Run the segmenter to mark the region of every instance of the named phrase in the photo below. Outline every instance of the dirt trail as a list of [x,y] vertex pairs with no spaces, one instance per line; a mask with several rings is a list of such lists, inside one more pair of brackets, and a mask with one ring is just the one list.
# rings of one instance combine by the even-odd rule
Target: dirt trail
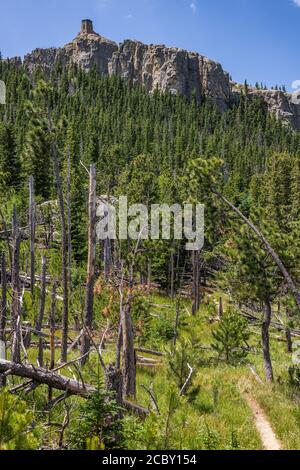
[[282,448],[281,444],[276,436],[268,419],[264,412],[260,406],[257,402],[250,394],[246,392],[243,395],[248,405],[252,411],[255,420],[255,424],[260,436],[265,450],[270,451],[279,450],[283,449]]

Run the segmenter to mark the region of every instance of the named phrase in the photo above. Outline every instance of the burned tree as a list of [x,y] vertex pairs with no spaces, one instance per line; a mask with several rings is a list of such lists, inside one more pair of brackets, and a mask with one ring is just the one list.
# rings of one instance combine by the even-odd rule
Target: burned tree
[[266,301],[264,305],[264,313],[262,327],[262,339],[263,357],[264,361],[266,378],[268,382],[273,382],[274,378],[270,352],[270,337],[269,330],[271,322],[272,314],[271,304],[270,301]]
[[[36,330],[40,332],[42,329],[42,325],[44,317],[45,306],[46,296],[46,260],[45,256],[43,256],[42,261],[42,267],[41,286],[40,307],[38,317],[36,323]],[[38,362],[40,367],[43,367],[43,340],[40,336],[39,341]]]
[[293,343],[291,329],[290,324],[290,320],[292,316],[288,307],[286,310],[287,324],[285,332],[286,336],[287,348],[287,352],[291,354],[293,351]]
[[67,178],[66,182],[67,202],[67,214],[68,236],[68,266],[69,278],[68,276],[69,287],[71,290],[72,282],[72,235],[71,212],[71,158],[70,147],[68,147],[68,157]]
[[7,316],[7,282],[6,275],[7,277],[6,268],[6,257],[4,253],[2,253],[1,260],[1,280],[2,294],[1,301],[0,322],[0,341],[6,342],[5,341],[5,331]]
[[34,181],[33,176],[30,176],[29,181],[29,227],[30,249],[30,276],[31,292],[32,296],[34,295],[35,279],[35,202],[34,185]]
[[[6,258],[4,253],[2,253],[1,262],[1,282],[2,290],[0,318],[0,359],[6,359],[6,337],[5,333],[7,310],[7,291],[6,268]],[[0,387],[6,385],[6,377],[0,374]]]
[[10,239],[9,230],[8,230],[6,221],[3,213],[1,207],[0,208],[0,214],[1,222],[3,226],[4,230],[4,234],[7,245],[8,253],[9,255],[10,267],[11,269],[12,263],[12,251],[10,243]]
[[199,309],[200,305],[200,256],[199,251],[193,251],[192,254],[192,265],[193,271],[192,292],[192,314],[194,317],[197,313]]
[[[51,306],[49,316],[50,339],[50,370],[53,370],[55,366],[55,320],[56,312],[57,282],[54,282],[51,295]],[[52,390],[50,386],[48,396],[49,401],[53,400],[52,399]]]
[[122,364],[123,386],[123,397],[136,397],[136,358],[134,346],[134,328],[131,315],[131,311],[133,298],[130,292],[129,293],[125,303],[123,299],[123,294],[121,297],[121,314],[122,336],[122,344],[123,348],[122,357]]
[[[62,328],[62,336],[61,359],[62,362],[67,362],[68,333],[69,309],[68,280],[68,254],[67,231],[65,212],[65,206],[63,194],[62,183],[60,172],[56,143],[52,137],[51,145],[54,173],[57,193],[61,226],[61,234],[62,272],[63,294],[63,305]],[[52,132],[52,124],[51,115],[49,111],[49,131]]]
[[[87,271],[86,294],[85,300],[84,323],[85,330],[82,341],[81,348],[81,355],[84,356],[90,350],[90,339],[87,331],[91,331],[93,324],[94,291],[95,275],[96,245],[96,167],[94,163],[90,168],[89,197],[89,211],[88,246],[88,260]],[[83,365],[87,359],[87,355],[82,359],[81,364]]]
[[20,247],[21,237],[17,215],[17,210],[15,205],[13,209],[12,228],[12,361],[16,363],[21,363],[21,357],[20,351],[21,341],[21,314],[20,295],[21,297],[20,288],[20,274],[19,269]]

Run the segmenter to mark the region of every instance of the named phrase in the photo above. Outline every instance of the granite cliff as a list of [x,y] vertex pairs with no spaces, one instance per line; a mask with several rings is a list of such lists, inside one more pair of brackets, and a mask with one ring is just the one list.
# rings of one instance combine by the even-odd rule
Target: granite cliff
[[[50,73],[55,64],[60,64],[64,67],[74,63],[86,70],[96,67],[100,73],[108,75],[118,74],[123,78],[132,82],[143,84],[150,93],[157,89],[183,95],[188,97],[195,93],[197,98],[200,102],[202,96],[206,96],[213,100],[222,111],[227,110],[231,103],[238,99],[242,91],[242,87],[235,83],[231,82],[229,74],[223,70],[221,65],[195,52],[191,52],[181,49],[167,47],[163,45],[146,45],[140,42],[132,40],[125,40],[121,45],[111,41],[94,32],[93,25],[90,20],[83,20],[81,30],[74,40],[61,48],[36,49],[31,53],[26,55],[23,62],[24,67],[31,71],[39,66]],[[249,97],[260,96],[269,111],[290,124],[296,129],[300,129],[300,97],[276,90],[260,90],[249,88]],[[20,58],[15,58],[11,61],[20,64]]]

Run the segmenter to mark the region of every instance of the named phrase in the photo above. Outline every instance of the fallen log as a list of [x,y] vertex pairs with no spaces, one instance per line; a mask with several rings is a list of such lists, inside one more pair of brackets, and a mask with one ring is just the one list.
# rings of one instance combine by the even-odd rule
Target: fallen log
[[123,406],[129,411],[133,412],[138,415],[138,416],[143,417],[147,416],[149,414],[149,410],[139,405],[131,403],[126,400],[123,400]]
[[[44,330],[47,329],[45,330],[50,330],[50,326],[49,323],[46,323],[42,325],[42,329]],[[57,324],[53,325],[53,327],[55,330],[59,330],[61,329],[61,325]],[[70,327],[69,328],[69,332],[74,332],[78,333],[78,330],[74,328]],[[71,343],[73,340],[72,338]]]
[[[12,234],[12,229],[7,229],[4,231],[0,231],[0,237],[1,239],[4,235],[6,236],[7,234],[10,235]],[[28,226],[20,227],[20,231],[25,232],[26,230],[28,231],[30,227],[27,225]],[[44,226],[45,224],[41,222],[34,225],[39,226]],[[28,238],[24,238],[25,236],[23,233],[23,239],[27,239]],[[28,235],[26,235],[26,237],[28,237]]]
[[141,363],[150,364],[160,364],[160,361],[156,359],[150,358],[149,358],[142,356],[137,355],[137,361]]
[[79,345],[81,339],[83,334],[83,329],[80,333],[75,339],[69,347],[67,351],[68,354]]
[[137,367],[154,369],[159,367],[162,364],[156,363],[157,364],[149,363],[151,364],[146,363],[142,363],[138,362],[136,364]]
[[96,390],[88,384],[84,386],[80,383],[74,380],[39,367],[35,367],[30,365],[19,364],[0,359],[0,373],[6,373],[9,371],[8,375],[12,375],[30,379],[41,384],[44,384],[56,389],[67,392],[72,395],[76,395],[87,398],[89,394]]
[[[241,315],[245,317],[251,322],[261,324],[262,322],[261,318],[259,318],[250,313],[249,313],[245,311],[240,311]],[[281,331],[285,332],[287,327],[279,323],[275,322],[272,321],[270,324],[271,327],[279,331]],[[291,335],[294,337],[299,337],[300,335],[300,330],[296,329],[290,329]]]
[[[29,379],[40,384],[44,384],[53,388],[63,391],[68,395],[75,395],[84,398],[88,398],[90,394],[96,391],[97,389],[87,384],[83,385],[75,380],[69,378],[39,367],[35,367],[32,365],[27,365],[15,363],[0,359],[0,373],[6,376],[11,375]],[[149,414],[149,410],[123,399],[123,405],[127,410],[131,411],[140,416],[145,416]]]
[[[29,275],[23,272],[21,272],[19,276],[21,281],[25,281],[29,283],[30,287],[31,285],[31,281]],[[35,275],[34,278],[36,282],[42,282],[42,276],[40,275]],[[49,284],[52,282],[51,277],[46,275],[46,283]]]
[[[22,333],[30,332],[31,333],[36,335],[37,336],[44,338],[48,338],[50,335],[50,333],[44,333],[41,331],[39,331],[31,327],[22,326]],[[6,328],[5,331],[5,333],[10,333],[11,331],[11,329]],[[60,338],[56,337],[55,338],[56,341],[60,341]],[[10,323],[9,321],[8,323]]]
[[141,348],[135,348],[135,351],[138,352],[151,355],[162,357],[166,355],[164,353],[149,349]]
[[[44,341],[43,344],[43,349],[47,349],[46,350],[51,348],[51,342],[47,341]],[[57,348],[61,347],[61,340],[56,339],[55,338],[54,343]],[[39,343],[40,342],[35,341],[31,341],[31,347],[38,347]]]
[[[286,339],[282,337],[275,335],[270,334],[270,338],[279,342],[281,342],[286,343]],[[254,329],[251,329],[251,334],[253,334],[257,336],[261,336],[261,333],[258,331],[254,331]]]
[[[21,283],[26,289],[30,289],[31,287],[31,281],[29,275],[28,275],[25,273],[20,273],[19,275],[19,279]],[[10,284],[12,280],[11,273],[12,272],[7,271],[7,283],[9,283]],[[41,282],[41,276],[39,275],[35,275],[35,281],[37,282]],[[51,279],[48,275],[46,278],[46,283],[50,285]]]
[[172,305],[164,304],[160,304],[150,303],[149,305],[152,307],[156,308],[163,309],[173,310],[174,307]]

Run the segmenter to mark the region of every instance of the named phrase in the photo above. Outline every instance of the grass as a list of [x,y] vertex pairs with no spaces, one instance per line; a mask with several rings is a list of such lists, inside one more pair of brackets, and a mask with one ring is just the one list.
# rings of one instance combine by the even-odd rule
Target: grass
[[[273,386],[266,383],[260,384],[256,381],[247,364],[232,367],[216,360],[214,352],[209,349],[212,341],[212,333],[217,326],[212,320],[213,306],[219,298],[219,293],[210,297],[209,305],[203,304],[197,317],[191,317],[189,301],[183,301],[181,307],[179,339],[189,339],[201,346],[201,364],[194,373],[192,387],[194,393],[187,397],[180,397],[178,386],[169,370],[167,357],[162,359],[162,365],[155,369],[138,368],[137,379],[137,403],[153,409],[152,399],[142,386],[152,387],[158,403],[160,414],[152,412],[145,421],[139,421],[136,417],[127,416],[125,426],[128,432],[126,445],[130,449],[200,449],[262,449],[262,443],[255,426],[253,415],[243,397],[243,392],[248,391],[258,402],[264,410],[285,450],[300,450],[300,390],[293,389],[288,383],[288,369],[292,362],[292,357],[286,351],[285,343],[272,339],[271,347],[275,378]],[[167,351],[171,341],[157,333],[169,335],[175,320],[175,303],[163,296],[152,295],[150,309],[151,319],[149,325],[152,334],[143,341],[143,346]],[[58,405],[51,413],[50,418],[42,411],[47,399],[46,386],[41,386],[25,398],[30,408],[36,411],[41,423],[48,419],[61,422],[64,412],[64,405]],[[260,344],[259,327],[253,327],[256,333],[251,337],[251,344],[255,349],[248,359],[254,366],[259,376],[264,380],[264,372]],[[90,363],[83,368],[84,381],[95,385],[99,380],[103,380],[103,371],[99,368],[97,355],[93,353],[90,358]],[[47,448],[53,448],[57,433],[52,428],[42,434],[43,445]],[[109,344],[103,355],[106,363],[114,360],[114,344]],[[75,416],[81,399],[72,396],[68,401]],[[74,367],[61,369],[62,374],[71,377],[77,372]],[[37,350],[29,349],[29,362],[36,363]],[[70,360],[80,356],[79,351],[73,351],[70,355]],[[49,350],[44,352],[45,364],[49,361]],[[160,330],[162,323],[168,325],[167,329]],[[71,339],[76,336],[76,332],[70,332]],[[278,335],[277,331],[271,331],[271,336]],[[57,362],[59,359],[59,350],[57,350]],[[228,302],[224,299],[225,309]],[[56,335],[60,336],[59,330]]]
[[[251,393],[264,410],[270,422],[284,449],[289,450],[300,450],[300,390],[296,390],[289,385],[288,376],[288,369],[292,364],[291,355],[287,353],[285,343],[271,338],[271,348],[275,379],[274,386],[266,383],[259,384],[254,377],[246,364],[234,368],[222,363],[200,368],[194,380],[194,386],[199,386],[199,394],[193,405],[184,403],[178,405],[178,411],[174,418],[175,422],[180,414],[180,410],[184,410],[184,417],[183,422],[188,421],[188,432],[185,428],[185,437],[184,442],[185,448],[212,448],[225,449],[237,447],[241,449],[262,449],[261,439],[256,430],[252,413],[241,394],[246,390]],[[199,315],[195,318],[188,314],[189,308],[188,302],[182,309],[180,337],[196,337],[202,345],[207,347],[211,344],[212,332],[216,327],[215,323],[210,322],[210,316],[205,306],[201,308]],[[148,384],[152,383],[158,397],[163,396],[170,385],[168,374],[160,372],[156,374],[152,373],[140,372],[138,381]],[[256,334],[252,336],[251,344],[255,349],[255,353],[249,355],[248,359],[255,367],[264,382],[264,372],[260,342],[260,327],[254,327]],[[144,392],[139,391],[138,399],[146,405],[150,404],[149,399]],[[165,298],[156,299],[156,304],[167,302]],[[271,331],[271,337],[278,336],[278,331]],[[217,294],[212,297],[212,301],[219,299]],[[161,399],[162,407],[166,408],[163,397]],[[208,357],[211,353],[204,353],[204,357]],[[169,315],[174,315],[174,311],[170,310]]]
[[[272,339],[271,344],[272,358],[275,380],[273,386],[264,382],[263,385],[258,384],[252,376],[249,376],[246,383],[252,394],[260,404],[268,417],[273,428],[285,450],[300,450],[300,390],[289,384],[288,368],[293,365],[292,360],[292,356],[286,352],[286,344]],[[256,355],[250,359],[255,364],[256,370],[263,379],[264,375],[262,360],[260,355]],[[279,332],[271,331],[272,336]]]

